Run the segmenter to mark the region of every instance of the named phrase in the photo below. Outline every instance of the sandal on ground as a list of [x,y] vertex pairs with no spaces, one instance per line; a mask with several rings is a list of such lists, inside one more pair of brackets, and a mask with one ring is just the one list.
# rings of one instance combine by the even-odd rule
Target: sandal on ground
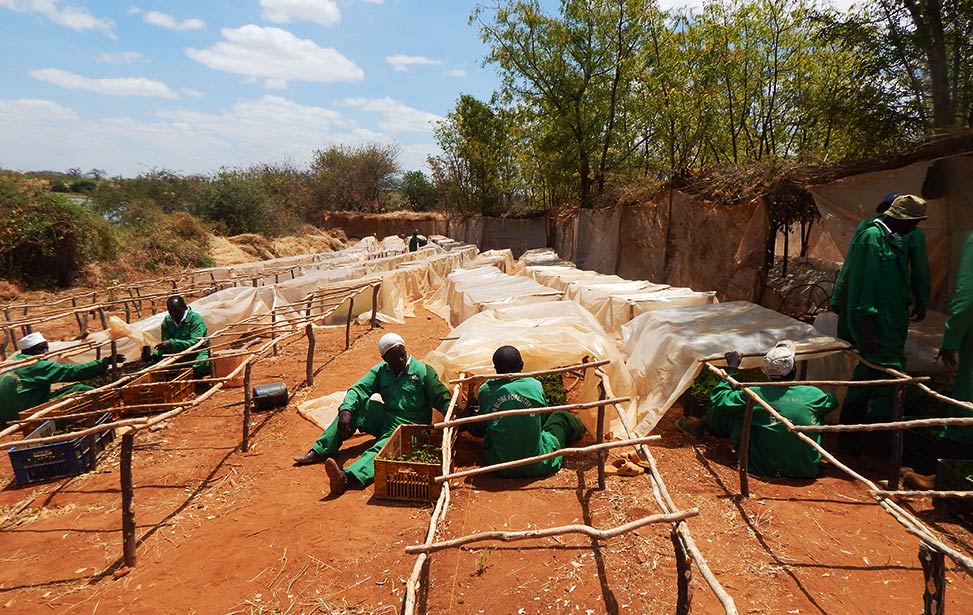
[[616,465],[615,469],[606,469],[606,474],[608,475],[628,477],[638,476],[644,473],[644,469],[636,464],[626,460],[616,460],[623,462],[619,465]]
[[624,454],[623,458],[628,461],[637,465],[645,469],[650,469],[651,466],[649,462],[641,457],[638,452],[634,451],[629,451]]

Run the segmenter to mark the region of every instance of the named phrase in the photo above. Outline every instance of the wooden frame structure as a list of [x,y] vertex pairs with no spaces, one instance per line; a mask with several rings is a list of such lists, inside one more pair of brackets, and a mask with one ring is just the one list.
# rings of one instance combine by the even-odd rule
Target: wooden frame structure
[[[905,373],[869,362],[855,353],[858,360],[872,369],[887,374],[890,378],[865,381],[808,381],[740,382],[710,362],[716,358],[701,359],[708,370],[747,396],[739,453],[740,492],[743,497],[750,497],[748,465],[749,443],[754,408],[757,404],[806,444],[812,447],[833,465],[854,480],[865,486],[872,498],[910,534],[920,539],[919,558],[924,575],[924,615],[940,615],[943,611],[943,599],[945,592],[945,556],[949,556],[968,575],[973,577],[973,558],[949,546],[931,529],[911,513],[891,499],[897,497],[923,495],[947,498],[973,498],[973,491],[899,491],[898,486],[903,450],[902,430],[917,427],[953,425],[973,427],[973,418],[944,418],[904,420],[904,386],[912,383],[925,393],[943,402],[973,411],[973,403],[960,401],[937,393],[924,384],[929,377],[912,377]],[[819,386],[826,385],[851,387],[862,386],[895,386],[893,401],[893,422],[839,425],[796,426],[751,389],[755,386],[766,387],[796,386],[797,385]],[[883,489],[842,462],[806,434],[814,433],[865,432],[871,431],[895,431],[887,489]]]
[[[646,443],[658,440],[660,436],[634,437],[619,406],[630,398],[614,396],[606,373],[599,368],[611,362],[603,360],[547,370],[497,375],[464,375],[449,382],[454,385],[451,400],[443,420],[433,426],[443,430],[442,451],[442,474],[434,479],[442,484],[442,490],[433,510],[424,543],[404,548],[406,553],[418,555],[406,587],[402,615],[415,615],[421,585],[420,576],[431,553],[481,540],[500,540],[505,542],[571,533],[580,533],[598,539],[613,537],[650,524],[673,523],[671,534],[677,567],[677,615],[688,615],[691,610],[692,591],[691,586],[692,564],[696,563],[705,581],[714,593],[727,615],[738,615],[734,602],[713,574],[692,539],[685,520],[700,513],[696,508],[682,510],[677,508],[669,495]],[[605,460],[607,449],[633,445],[650,466],[646,474],[652,482],[653,494],[662,513],[643,517],[613,528],[599,529],[584,525],[572,525],[536,530],[479,533],[450,540],[436,541],[450,501],[450,479],[486,473],[505,468],[518,466],[557,456],[598,453],[599,490],[605,488]],[[498,417],[598,407],[597,444],[582,448],[562,449],[553,453],[452,473],[452,448],[457,426],[494,419]],[[477,381],[496,378],[513,378],[590,370],[599,380],[600,399],[595,402],[498,412],[483,416],[454,419],[453,415],[464,385],[472,388]],[[628,437],[623,441],[604,442],[605,408],[611,406],[622,423]]]
[[[150,428],[201,404],[223,388],[224,384],[244,372],[244,396],[241,450],[245,453],[249,447],[249,427],[252,405],[250,381],[254,364],[270,352],[304,337],[308,337],[305,386],[313,384],[315,339],[314,326],[334,314],[345,302],[349,303],[345,328],[345,349],[350,348],[350,326],[353,314],[354,298],[363,292],[372,291],[371,329],[377,326],[377,296],[382,282],[372,280],[355,283],[342,282],[335,284],[344,288],[325,288],[309,293],[302,302],[302,315],[294,318],[294,306],[285,306],[228,326],[208,336],[184,352],[169,355],[153,366],[94,390],[71,395],[0,431],[0,439],[12,435],[26,425],[42,421],[52,417],[71,418],[104,413],[104,409],[70,415],[56,412],[72,401],[113,388],[122,388],[140,375],[169,367],[181,358],[196,353],[208,341],[229,337],[231,341],[211,345],[210,350],[231,345],[239,338],[253,334],[254,329],[270,338],[255,349],[222,356],[244,356],[245,360],[225,377],[189,381],[215,384],[208,391],[193,399],[182,402],[148,404],[141,406],[126,406],[130,409],[163,410],[162,414],[113,421],[89,428],[42,438],[24,438],[3,443],[14,446],[28,446],[54,443],[125,427],[121,443],[120,475],[122,515],[123,563],[129,567],[135,567],[137,540],[135,535],[134,490],[132,463],[135,436],[138,431]],[[27,361],[15,362],[12,368],[57,354],[65,355],[69,353],[48,353]],[[289,318],[276,318],[284,311]],[[90,346],[82,344],[86,347],[78,352],[90,351]],[[268,326],[265,322],[268,316],[272,319]]]

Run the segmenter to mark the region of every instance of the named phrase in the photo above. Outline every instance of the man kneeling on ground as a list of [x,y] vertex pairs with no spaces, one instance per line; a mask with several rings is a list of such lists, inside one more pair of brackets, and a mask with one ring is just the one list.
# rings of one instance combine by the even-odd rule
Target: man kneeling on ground
[[[374,481],[374,458],[390,438],[399,424],[430,424],[432,417],[432,407],[444,413],[452,397],[434,370],[407,353],[404,340],[398,334],[388,333],[379,340],[378,346],[383,362],[376,365],[347,391],[336,418],[322,434],[306,454],[294,459],[297,466],[324,462],[332,495],[339,495],[352,485],[364,486]],[[346,469],[342,469],[333,458],[344,441],[357,431],[370,434],[378,439],[363,454]],[[381,394],[382,402],[369,399],[376,393]]]
[[[546,415],[542,413],[504,417],[472,424],[466,429],[473,435],[484,438],[484,450],[479,461],[482,466],[492,465],[550,453],[561,449],[584,434],[585,429],[580,420],[569,412],[557,411]],[[547,407],[541,383],[533,377],[486,380],[478,391],[479,414],[484,415],[512,409]],[[496,471],[496,475],[504,477],[543,477],[557,472],[563,464],[563,457],[556,457],[529,464]],[[522,357],[516,348],[508,345],[498,348],[492,357],[497,374],[519,373],[523,368]]]
[[[821,454],[799,438],[758,404],[754,404],[748,455],[748,472],[758,475],[798,478],[814,478],[819,475]],[[823,417],[837,407],[837,399],[813,386],[793,385],[768,387],[755,386],[750,388],[783,416],[798,426],[822,425]],[[748,397],[744,391],[735,391],[727,381],[721,380],[711,392],[711,407],[704,418],[676,425],[698,433],[705,427],[718,437],[729,437],[735,451],[739,452]],[[795,368],[795,343],[785,340],[780,342],[764,356],[762,370],[772,381],[793,379]],[[727,371],[732,375],[739,367],[742,357],[739,352],[726,352]],[[820,444],[820,434],[805,434]]]

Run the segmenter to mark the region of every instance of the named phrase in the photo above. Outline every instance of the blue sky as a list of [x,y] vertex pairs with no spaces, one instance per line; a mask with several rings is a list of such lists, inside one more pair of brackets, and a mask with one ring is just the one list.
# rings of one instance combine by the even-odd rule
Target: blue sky
[[[487,101],[499,82],[493,67],[480,67],[487,49],[468,20],[475,0],[217,0],[198,2],[122,2],[86,0],[0,0],[0,168],[19,170],[103,169],[110,175],[134,176],[155,169],[198,174],[260,162],[287,162],[303,168],[317,150],[333,144],[398,143],[402,169],[424,169],[426,157],[439,152],[432,133],[434,124],[452,109],[461,92]],[[661,5],[701,4],[702,0],[662,0]],[[555,12],[558,0],[543,0],[542,4]]]
[[485,48],[467,19],[475,3],[461,0],[260,0],[138,3],[79,0],[0,0],[0,168],[27,170],[103,169],[111,175],[133,176],[155,168],[190,174],[257,162],[287,161],[303,167],[316,150],[335,143],[400,143],[400,163],[404,169],[422,168],[427,154],[439,152],[432,134],[433,123],[446,115],[462,92],[486,99],[498,84],[494,70],[480,67]]

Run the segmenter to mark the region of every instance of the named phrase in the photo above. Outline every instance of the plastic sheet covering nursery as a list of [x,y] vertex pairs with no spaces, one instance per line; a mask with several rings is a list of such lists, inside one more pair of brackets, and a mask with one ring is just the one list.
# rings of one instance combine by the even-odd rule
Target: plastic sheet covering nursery
[[[584,357],[594,360],[609,359],[613,362],[603,368],[609,377],[612,390],[618,396],[628,396],[633,388],[632,377],[616,344],[589,312],[574,302],[560,301],[544,303],[493,307],[471,316],[451,332],[449,338],[427,355],[424,361],[436,369],[443,381],[458,377],[460,373],[493,374],[492,355],[498,347],[508,344],[515,345],[524,357],[524,371],[535,371],[580,363]],[[598,399],[597,379],[592,372],[581,386],[579,401],[594,401]],[[579,412],[579,416],[591,434],[595,432],[597,411],[592,409]],[[614,433],[624,433],[616,418],[607,428]],[[631,411],[626,409],[628,420],[632,420]],[[614,413],[610,411],[605,416],[613,417]]]
[[491,265],[463,269],[459,269],[448,275],[446,282],[429,301],[427,307],[452,325],[457,326],[481,310],[503,304],[518,304],[559,301],[563,293],[554,289],[541,285],[533,280],[522,276],[508,275]]
[[637,405],[637,430],[641,435],[650,432],[683,392],[687,390],[703,367],[700,359],[734,350],[755,356],[745,359],[742,366],[745,370],[761,365],[763,354],[780,340],[787,339],[795,342],[802,359],[815,358],[843,351],[849,345],[838,339],[823,335],[812,326],[758,305],[742,301],[652,311],[641,315],[622,327],[623,342],[628,356],[628,366],[636,383]]

